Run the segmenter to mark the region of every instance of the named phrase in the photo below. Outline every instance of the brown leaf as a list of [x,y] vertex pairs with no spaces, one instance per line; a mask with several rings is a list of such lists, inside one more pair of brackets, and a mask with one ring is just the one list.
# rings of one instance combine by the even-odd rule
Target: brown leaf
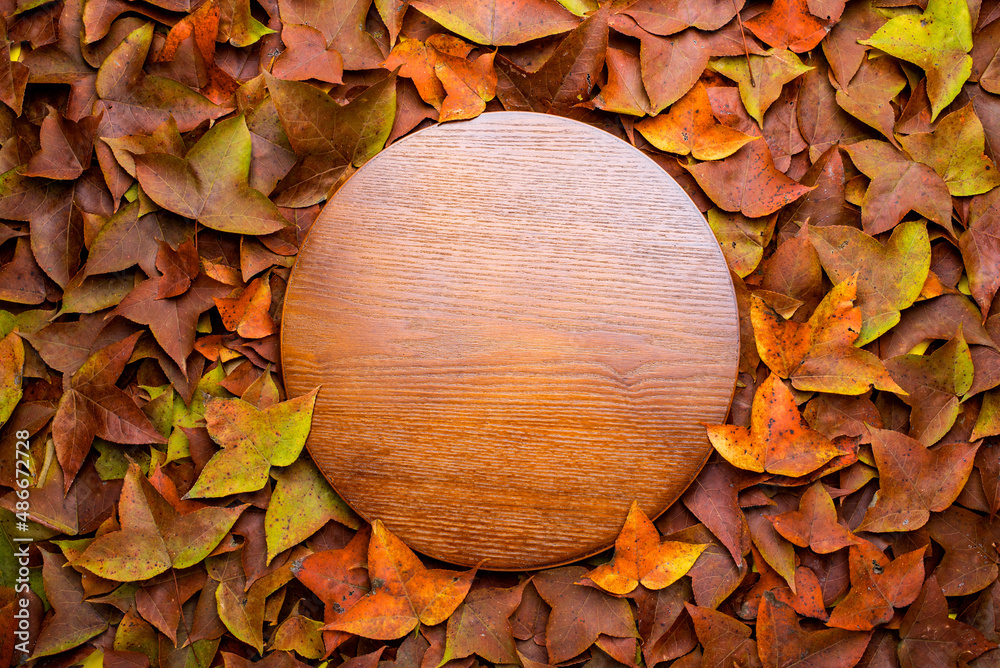
[[856,540],[851,531],[837,521],[837,514],[832,500],[822,483],[816,482],[802,494],[798,510],[775,516],[771,520],[776,530],[789,541],[801,547],[808,547],[818,553],[826,554],[854,544]]
[[550,664],[557,664],[577,656],[593,644],[602,633],[616,638],[630,638],[638,636],[631,610],[626,600],[612,597],[592,587],[577,584],[586,574],[586,570],[578,565],[540,572],[533,580],[534,585],[543,599],[552,607],[546,629],[546,642]]
[[997,648],[997,644],[988,640],[977,629],[950,618],[947,601],[933,575],[925,583],[917,599],[900,622],[901,642],[899,648],[900,665],[906,668],[932,664],[943,665],[957,665],[960,658],[966,661],[979,656],[988,650]]
[[61,555],[41,550],[46,597],[55,612],[54,616],[48,621],[35,642],[32,658],[36,658],[52,655],[75,647],[100,633],[108,628],[108,620],[89,603],[83,601],[84,593],[79,574],[67,567],[67,560]]
[[866,531],[912,531],[924,525],[930,517],[930,511],[939,512],[946,509],[957,497],[971,472],[978,442],[945,444],[931,450],[912,438],[891,430],[872,429],[872,448],[879,471],[880,489],[872,505],[868,508],[859,530]]
[[771,593],[766,593],[762,600],[758,617],[758,644],[762,663],[765,668],[781,668],[799,663],[817,668],[838,668],[843,665],[854,665],[862,656],[871,634],[837,629],[810,631],[802,628],[794,611],[787,605],[776,600]]

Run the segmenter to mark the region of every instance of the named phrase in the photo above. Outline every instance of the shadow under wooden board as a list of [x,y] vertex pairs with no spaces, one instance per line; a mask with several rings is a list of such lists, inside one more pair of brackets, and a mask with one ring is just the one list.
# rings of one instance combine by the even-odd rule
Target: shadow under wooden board
[[499,112],[425,129],[390,146],[356,172],[323,209],[299,255],[286,294],[282,326],[282,361],[288,395],[297,397],[320,385],[308,447],[313,459],[342,497],[368,521],[379,519],[412,548],[447,562],[499,570],[532,569],[572,561],[612,545],[634,499],[651,518],[665,510],[695,478],[711,450],[703,423],[722,423],[734,391],[739,351],[739,321],[733,288],[723,255],[701,214],[670,176],[638,150],[603,131],[575,121],[533,113]]

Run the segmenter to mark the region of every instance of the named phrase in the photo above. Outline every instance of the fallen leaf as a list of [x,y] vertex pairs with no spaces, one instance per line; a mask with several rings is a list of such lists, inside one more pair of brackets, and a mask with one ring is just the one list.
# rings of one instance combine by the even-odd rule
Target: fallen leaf
[[787,604],[777,601],[769,591],[763,597],[757,619],[758,645],[762,663],[765,668],[782,668],[798,664],[812,666],[816,668],[837,668],[843,665],[854,665],[859,661],[865,650],[871,634],[840,629],[807,630],[802,627],[796,614]]
[[272,77],[266,77],[267,85],[288,140],[299,160],[278,185],[275,201],[281,206],[298,207],[309,206],[327,198],[329,191],[350,166],[359,166],[381,150],[391,130],[396,106],[396,77],[391,76],[371,86],[346,105],[340,106],[321,90],[305,83],[285,81]]
[[988,650],[997,648],[997,643],[990,641],[974,628],[951,618],[947,601],[933,575],[925,583],[917,599],[901,620],[899,631],[901,639],[899,650],[900,665],[906,668],[912,668],[929,663],[938,665],[949,665],[974,659]]
[[929,0],[925,11],[919,15],[903,15],[894,17],[882,26],[869,38],[860,42],[917,65],[923,69],[927,76],[927,91],[932,107],[932,121],[957,96],[971,72],[972,60],[967,54],[973,47],[971,20],[968,5],[962,0]]
[[614,555],[611,563],[603,564],[586,575],[588,579],[607,592],[617,595],[628,594],[640,585],[652,590],[661,589],[668,586],[687,573],[707,546],[670,541],[661,542],[659,533],[637,503],[633,502],[622,530],[616,540]]
[[821,264],[834,283],[841,283],[857,272],[857,298],[855,303],[862,313],[861,331],[855,345],[862,346],[879,337],[899,322],[901,310],[910,306],[918,296],[929,270],[930,260],[930,246],[925,224],[918,222],[906,222],[897,226],[885,245],[860,230],[844,226],[810,227],[809,237],[820,259]]
[[858,530],[879,532],[894,531],[912,531],[924,525],[930,517],[930,511],[939,512],[949,507],[957,497],[971,472],[978,443],[952,443],[939,446],[932,450],[906,435],[887,429],[871,429],[874,458],[879,471],[880,488],[873,502],[868,509]]
[[800,476],[813,471],[832,459],[844,453],[844,449],[808,427],[796,407],[791,393],[776,375],[772,374],[759,387],[754,397],[750,428],[729,425],[708,427],[709,438],[716,450],[732,464],[746,470],[792,476]]
[[893,617],[894,608],[907,606],[917,597],[924,575],[923,560],[925,549],[921,548],[902,555],[891,561],[882,551],[867,541],[859,541],[849,549],[850,558],[851,588],[846,597],[834,608],[828,622],[830,626],[863,632],[888,621]]
[[354,529],[359,529],[360,522],[357,517],[336,493],[310,460],[299,459],[283,470],[272,470],[271,475],[276,478],[277,482],[265,515],[265,533],[267,541],[267,563],[271,562],[279,553],[302,542],[332,520]]
[[130,463],[119,505],[121,530],[103,534],[92,542],[73,563],[99,576],[118,581],[137,581],[153,577],[171,568],[180,569],[195,565],[207,557],[226,535],[246,506],[237,506],[233,508],[207,507],[185,514],[178,513],[149,482],[136,464]]
[[708,96],[703,85],[698,82],[686,95],[671,106],[669,112],[636,123],[635,128],[658,149],[681,155],[690,155],[699,160],[715,160],[728,157],[747,143],[756,139],[737,130],[717,122],[714,118]]
[[761,217],[772,213],[810,191],[810,187],[800,185],[776,169],[766,142],[758,140],[750,142],[725,159],[684,166],[717,206],[726,211],[739,211],[751,218]]
[[952,427],[959,413],[959,400],[971,388],[974,372],[973,361],[960,326],[958,333],[945,345],[928,355],[905,355],[892,358],[886,361],[886,367],[891,375],[907,392],[900,398],[911,407],[909,435],[929,447],[940,440]]
[[67,560],[61,555],[40,550],[43,562],[42,571],[47,599],[55,613],[35,641],[31,658],[38,658],[55,654],[74,648],[107,629],[109,624],[108,619],[102,615],[90,604],[83,600],[85,596],[79,574],[67,567]]
[[758,655],[756,642],[750,638],[751,630],[748,626],[725,614],[709,608],[697,607],[686,603],[686,609],[692,617],[699,642],[705,647],[701,665],[714,668],[733,664],[750,668],[761,665]]
[[494,664],[515,664],[519,662],[510,619],[520,604],[525,583],[511,588],[487,588],[470,591],[465,599],[448,619],[445,651],[440,663],[475,655]]
[[289,466],[296,461],[305,443],[309,430],[318,388],[310,393],[261,410],[241,399],[212,399],[207,402],[204,415],[210,437],[222,447],[205,465],[186,498],[211,498],[258,490],[266,484],[271,466]]
[[627,600],[610,596],[595,588],[577,584],[586,574],[586,570],[578,565],[540,572],[532,581],[539,594],[552,608],[545,631],[545,639],[550,664],[558,664],[577,656],[595,643],[601,634],[619,638],[632,638],[638,636],[633,616]]
[[216,123],[182,158],[166,153],[147,153],[135,156],[136,175],[145,193],[160,206],[183,216],[194,219],[209,228],[245,234],[265,234],[279,230],[288,224],[275,205],[260,192],[250,187],[247,182],[251,152],[251,138],[243,115]]
[[717,30],[727,24],[743,6],[743,0],[708,0],[702,3],[694,4],[679,0],[637,0],[623,11],[636,20],[645,30],[658,35],[670,35],[691,27],[709,31]]
[[763,116],[772,103],[780,97],[783,86],[811,69],[789,50],[771,49],[763,55],[737,56],[721,58],[711,61],[710,68],[739,84],[740,95],[748,113],[759,125],[763,125]]
[[[569,12],[551,0],[512,0],[508,5],[484,4],[469,0],[457,2],[446,2],[442,0],[410,0],[410,5],[446,28],[473,42],[494,46],[516,45],[528,41],[571,30],[580,22]],[[529,15],[529,20],[521,19]]]
[[908,153],[916,160],[931,167],[944,179],[950,193],[955,196],[968,196],[987,192],[1000,184],[1000,174],[992,160],[985,155],[985,136],[982,125],[970,103],[942,118],[932,133],[917,133],[906,136],[900,140]]
[[812,14],[806,0],[776,0],[767,10],[746,21],[746,27],[765,43],[776,49],[789,49],[797,53],[806,52],[817,46],[827,33],[826,27],[817,17]]
[[95,437],[118,443],[133,444],[164,443],[165,439],[153,427],[131,397],[115,385],[125,366],[140,335],[136,333],[118,342],[110,344],[93,354],[66,382],[66,390],[60,399],[52,426],[52,433],[56,454],[63,472],[66,490],[70,487],[90,450]]
[[803,493],[798,510],[774,516],[771,520],[778,533],[798,547],[808,547],[819,554],[827,554],[855,544],[857,540],[849,529],[838,522],[836,510],[829,494],[821,482],[816,482]]
[[839,106],[859,120],[882,133],[894,146],[899,146],[893,133],[896,119],[892,103],[906,85],[907,81],[900,67],[894,60],[887,58],[866,58],[861,61],[859,69],[847,85],[839,87],[836,94],[836,101]]
[[951,230],[951,200],[947,185],[941,177],[926,165],[911,160],[885,142],[874,140],[866,140],[845,147],[855,166],[872,179],[865,192],[862,207],[862,221],[865,232],[874,235],[894,228],[909,211],[915,211]]
[[426,568],[409,548],[387,530],[377,519],[372,528],[372,535],[368,550],[368,568],[373,587],[369,593],[339,615],[324,628],[343,631],[377,639],[392,639],[402,637],[421,624],[432,626],[447,620],[465,598],[475,574],[475,569],[463,572]]

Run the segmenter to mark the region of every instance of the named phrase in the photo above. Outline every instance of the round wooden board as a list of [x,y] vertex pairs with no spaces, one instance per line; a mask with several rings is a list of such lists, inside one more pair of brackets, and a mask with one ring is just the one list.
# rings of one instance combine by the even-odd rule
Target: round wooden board
[[738,312],[730,276],[720,248],[700,213],[672,178],[641,152],[609,134],[579,122],[534,113],[500,112],[425,129],[387,148],[355,173],[323,209],[298,257],[287,289],[282,324],[282,362],[290,397],[320,388],[307,449],[342,498],[367,520],[379,519],[412,548],[443,561],[498,570],[531,569],[568,562],[612,545],[634,499],[651,518],[666,509],[696,477],[710,451],[703,423],[723,422],[734,390],[739,350]]

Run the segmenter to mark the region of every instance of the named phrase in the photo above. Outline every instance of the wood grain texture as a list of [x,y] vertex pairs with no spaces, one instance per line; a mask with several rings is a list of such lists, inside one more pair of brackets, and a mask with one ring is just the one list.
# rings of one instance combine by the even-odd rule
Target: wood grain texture
[[346,501],[368,520],[379,519],[414,549],[444,561],[501,570],[538,568],[587,556],[612,544],[634,498],[651,517],[661,513],[692,482],[710,451],[703,423],[720,423],[725,417],[734,387],[738,356],[738,314],[730,277],[718,244],[700,213],[668,174],[637,150],[609,134],[578,122],[540,114],[499,112],[423,130],[389,147],[359,170],[323,209],[300,253],[287,290],[282,322],[282,357],[287,391],[294,397],[321,385],[308,444],[313,459]]

